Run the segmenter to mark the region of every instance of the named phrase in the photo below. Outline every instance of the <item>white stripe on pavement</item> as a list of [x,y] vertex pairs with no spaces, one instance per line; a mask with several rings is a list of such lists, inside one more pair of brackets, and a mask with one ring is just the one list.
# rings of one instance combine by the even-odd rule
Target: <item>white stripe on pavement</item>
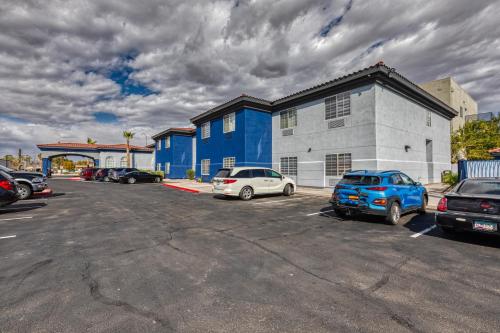
[[0,239],[3,239],[14,238],[17,236],[15,235],[11,235],[9,236],[1,236]]
[[332,212],[335,210],[331,209],[333,210],[322,211],[309,214],[305,215],[307,216],[311,216],[318,215],[330,212]]
[[23,217],[9,218],[4,219],[0,219],[0,221],[9,221],[14,220],[29,219],[33,218],[33,216],[27,216]]
[[429,232],[435,228],[436,228],[436,225],[434,225],[430,227],[412,235],[409,237],[416,238],[420,236]]

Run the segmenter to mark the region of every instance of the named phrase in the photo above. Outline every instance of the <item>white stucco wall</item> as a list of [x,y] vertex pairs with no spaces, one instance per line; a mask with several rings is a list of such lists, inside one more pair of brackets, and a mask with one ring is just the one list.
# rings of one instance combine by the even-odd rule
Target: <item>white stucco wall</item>
[[[140,169],[145,169],[152,170],[152,162],[153,154],[150,152],[131,152],[131,166]],[[109,157],[113,158],[114,162],[113,167],[121,167],[120,162],[122,157],[126,157],[126,152],[104,151],[100,151],[100,167],[107,167],[106,162],[106,158]]]

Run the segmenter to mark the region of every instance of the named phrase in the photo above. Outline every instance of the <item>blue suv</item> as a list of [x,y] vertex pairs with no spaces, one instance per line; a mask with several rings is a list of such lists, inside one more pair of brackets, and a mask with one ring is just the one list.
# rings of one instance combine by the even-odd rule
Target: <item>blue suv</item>
[[421,184],[414,181],[407,175],[397,170],[379,171],[358,170],[347,172],[335,187],[330,201],[337,216],[343,216],[354,213],[363,213],[375,215],[384,216],[388,222],[395,225],[399,223],[401,214],[414,211],[424,214],[428,200],[428,195],[425,188]]

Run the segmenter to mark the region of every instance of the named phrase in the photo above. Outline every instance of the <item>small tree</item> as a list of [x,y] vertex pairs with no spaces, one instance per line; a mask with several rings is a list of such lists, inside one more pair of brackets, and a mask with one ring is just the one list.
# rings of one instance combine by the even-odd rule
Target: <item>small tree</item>
[[187,178],[191,180],[194,180],[195,176],[195,171],[192,169],[188,169],[186,172]]
[[491,149],[500,147],[500,116],[489,121],[479,120],[466,122],[463,127],[454,132],[451,137],[452,162],[455,163],[460,159],[476,160],[487,159],[492,159],[492,156],[487,151]]
[[131,141],[134,137],[135,133],[134,133],[130,131],[123,131],[123,136],[126,140],[126,151],[127,167],[131,168],[130,161],[130,139]]
[[87,139],[87,144],[96,144],[97,141],[89,137]]

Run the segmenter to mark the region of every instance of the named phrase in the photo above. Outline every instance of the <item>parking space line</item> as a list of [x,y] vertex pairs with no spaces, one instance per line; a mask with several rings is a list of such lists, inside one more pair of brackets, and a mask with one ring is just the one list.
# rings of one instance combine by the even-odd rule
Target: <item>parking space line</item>
[[326,213],[333,212],[334,210],[333,208],[332,210],[322,211],[309,214],[305,215],[307,216],[311,216],[318,215]]
[[33,218],[33,216],[27,216],[23,217],[18,217],[12,218],[0,219],[0,221],[9,221],[14,220],[29,219]]
[[415,238],[416,238],[420,236],[429,232],[435,228],[436,228],[436,225],[434,225],[421,231],[410,236],[410,237]]
[[14,238],[17,236],[15,235],[10,235],[8,236],[0,236],[0,239],[3,239]]

